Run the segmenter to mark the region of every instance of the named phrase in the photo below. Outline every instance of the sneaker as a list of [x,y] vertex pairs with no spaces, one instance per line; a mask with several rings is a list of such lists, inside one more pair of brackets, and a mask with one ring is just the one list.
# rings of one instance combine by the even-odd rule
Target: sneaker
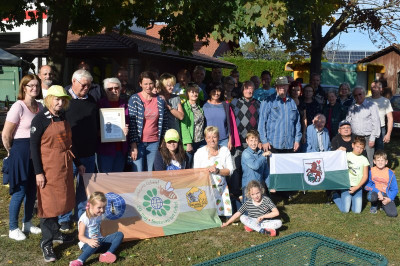
[[61,222],[59,231],[63,232],[64,233],[65,233],[71,230],[70,223],[68,222]]
[[63,244],[64,243],[72,243],[75,239],[75,237],[71,235],[67,234],[62,234],[62,233],[58,236],[53,238],[53,243]]
[[370,208],[370,213],[375,214],[377,213],[377,207],[373,206]]
[[111,263],[115,262],[116,258],[116,257],[113,253],[109,252],[108,252],[101,254],[99,257],[99,261],[105,263]]
[[42,250],[43,254],[44,260],[46,262],[52,262],[56,261],[56,258],[52,245],[50,245],[42,246],[42,243],[41,245]]
[[245,225],[244,226],[245,231],[250,232],[251,232],[253,231],[254,230],[249,227]]
[[272,236],[274,236],[272,237],[276,236],[276,230],[274,229],[269,229],[265,228],[263,229],[259,232],[267,235]]
[[81,266],[84,264],[79,260],[73,260],[75,261],[71,261],[69,264],[69,266]]
[[22,231],[25,233],[39,234],[41,233],[41,229],[39,227],[33,226],[31,222],[26,222],[22,224]]
[[26,239],[26,237],[24,233],[18,228],[17,229],[11,230],[9,230],[9,238],[13,239],[17,241],[21,241]]

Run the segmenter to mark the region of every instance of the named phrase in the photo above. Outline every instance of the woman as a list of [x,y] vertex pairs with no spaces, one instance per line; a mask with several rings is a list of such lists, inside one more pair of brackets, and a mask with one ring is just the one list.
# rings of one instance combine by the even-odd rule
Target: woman
[[[128,149],[128,145],[127,140],[123,142],[107,142],[98,144],[97,153],[97,160],[99,172],[103,173],[116,172],[123,172],[125,164],[126,157]],[[106,98],[102,98],[98,103],[99,108],[123,108],[125,116],[125,122],[128,123],[129,116],[128,115],[128,105],[127,101],[120,98],[121,90],[121,82],[116,78],[108,78],[103,81],[103,86],[106,93]],[[128,124],[122,129],[125,136],[126,136],[128,132]]]
[[[8,154],[8,159],[3,162],[8,165],[8,178],[4,175],[3,184],[9,184],[9,192],[11,196],[9,207],[9,238],[19,241],[26,239],[25,233],[29,233],[37,234],[41,233],[40,228],[32,225],[31,220],[33,216],[33,212],[36,195],[36,181],[30,157],[30,136],[31,122],[38,112],[43,109],[42,105],[35,100],[41,97],[40,81],[36,75],[29,74],[23,77],[20,83],[17,101],[12,105],[7,115],[2,134],[2,138],[3,144]],[[18,227],[18,221],[19,213],[22,202],[24,200],[24,215],[22,227],[22,232]]]
[[306,144],[306,129],[307,131],[306,123],[306,119],[305,110],[301,108],[300,101],[300,99],[302,95],[302,87],[301,83],[297,81],[294,81],[290,83],[288,93],[289,91],[289,96],[293,99],[296,104],[298,111],[299,111],[301,124],[302,130],[302,144]]
[[306,126],[311,125],[315,115],[321,112],[320,107],[320,106],[316,100],[314,99],[314,95],[315,91],[314,90],[310,85],[306,85],[303,89],[303,93],[302,94],[303,96],[300,102],[300,109],[304,111],[305,111],[306,119]]
[[208,91],[209,99],[203,106],[204,115],[206,119],[206,126],[214,126],[218,128],[219,132],[219,145],[226,146],[230,151],[232,147],[231,136],[230,114],[230,110],[229,105],[221,100],[221,96],[223,91],[221,83],[217,83],[207,87]]
[[347,82],[343,82],[345,83],[340,84],[339,89],[339,96],[337,99],[337,100],[341,105],[347,109],[352,105],[353,101],[350,90],[350,86]]
[[184,115],[183,119],[180,124],[181,128],[182,140],[183,144],[189,158],[189,167],[192,167],[193,163],[193,155],[200,147],[205,145],[204,137],[203,132],[205,123],[205,119],[204,114],[202,109],[198,103],[200,88],[197,84],[193,83],[189,83],[186,92],[188,100],[184,101],[183,106]]
[[142,91],[132,96],[129,100],[128,106],[129,116],[129,140],[131,151],[130,155],[132,164],[132,170],[135,172],[152,171],[156,152],[157,152],[160,141],[168,126],[167,109],[165,101],[159,96],[155,95],[152,93],[156,79],[153,73],[148,71],[140,73],[139,80],[139,84],[142,89]]
[[211,181],[214,191],[215,199],[216,197],[217,211],[219,216],[232,216],[232,210],[226,178],[232,174],[233,170],[233,164],[231,154],[227,147],[219,145],[219,131],[217,127],[209,126],[204,130],[204,134],[207,145],[198,149],[194,156],[194,168],[205,168],[210,173]]
[[164,99],[167,104],[166,106],[168,110],[168,129],[172,128],[179,132],[180,132],[180,121],[184,118],[184,114],[179,95],[172,94],[176,81],[175,77],[169,73],[165,73],[160,76],[159,84],[161,88],[160,94]]
[[182,141],[180,141],[180,137],[178,132],[174,129],[169,129],[165,134],[164,138],[161,143],[160,149],[156,154],[154,164],[154,171],[173,170],[177,170],[190,168],[188,162],[188,158],[183,147]]
[[336,91],[332,90],[330,90],[327,94],[328,100],[328,104],[324,106],[323,111],[324,116],[325,115],[326,119],[326,123],[325,127],[328,129],[330,138],[331,140],[338,132],[339,124],[344,118],[345,120],[346,112],[343,106],[338,102],[337,101]]
[[31,131],[31,140],[30,145],[38,190],[38,215],[40,218],[40,224],[42,232],[42,239],[40,244],[45,262],[55,261],[56,259],[53,249],[53,241],[62,243],[67,242],[72,242],[74,239],[59,232],[58,215],[67,213],[73,209],[75,205],[75,197],[73,173],[73,161],[78,166],[79,174],[83,175],[85,172],[85,168],[80,162],[71,152],[72,141],[71,136],[72,135],[70,125],[65,119],[64,111],[69,105],[70,98],[62,87],[57,85],[53,85],[48,89],[48,93],[44,101],[45,108],[32,120]]
[[235,80],[234,78],[230,76],[226,76],[223,80],[224,92],[224,98],[226,102],[230,103],[233,99],[232,92],[235,86]]

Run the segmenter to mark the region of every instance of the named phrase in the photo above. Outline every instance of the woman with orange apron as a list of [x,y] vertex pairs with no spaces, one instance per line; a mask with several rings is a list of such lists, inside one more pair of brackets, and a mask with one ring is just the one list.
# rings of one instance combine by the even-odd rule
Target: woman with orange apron
[[69,124],[65,119],[62,111],[68,107],[70,98],[61,86],[51,86],[48,91],[48,95],[44,100],[45,108],[32,120],[31,129],[31,145],[32,159],[36,176],[38,205],[38,217],[40,217],[40,225],[42,232],[42,239],[40,245],[43,252],[44,260],[47,262],[55,261],[56,259],[53,249],[53,242],[63,243],[68,242],[72,242],[74,239],[67,235],[62,234],[59,230],[58,218],[57,216],[71,211],[75,205],[75,197],[73,173],[73,160],[79,167],[80,173],[84,174],[85,168],[74,156],[71,151],[72,142],[71,139],[71,129]]

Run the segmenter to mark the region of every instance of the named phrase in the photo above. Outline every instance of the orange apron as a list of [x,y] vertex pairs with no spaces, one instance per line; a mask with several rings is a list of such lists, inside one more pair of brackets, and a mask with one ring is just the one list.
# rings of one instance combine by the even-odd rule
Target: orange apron
[[64,214],[72,210],[75,205],[75,197],[73,173],[73,163],[72,161],[73,155],[70,149],[72,145],[72,135],[70,126],[67,121],[61,121],[55,122],[52,120],[51,124],[47,128],[41,138],[41,158],[46,182],[44,188],[38,188],[37,196],[38,200],[38,217],[45,218],[49,218]]

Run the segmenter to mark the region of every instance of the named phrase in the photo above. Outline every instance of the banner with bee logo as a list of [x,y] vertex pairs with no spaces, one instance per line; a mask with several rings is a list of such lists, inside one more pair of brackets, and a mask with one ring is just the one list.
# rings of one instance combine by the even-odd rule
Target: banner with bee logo
[[96,191],[104,192],[108,200],[101,228],[104,235],[119,231],[123,232],[125,236],[125,241],[170,235],[193,231],[202,230],[221,226],[221,222],[218,216],[215,198],[208,172],[201,169],[131,173],[108,173],[84,174],[84,180],[87,196]]
[[284,154],[272,154],[270,160],[270,182],[269,189],[274,189],[278,191],[309,190],[324,190],[347,189],[350,187],[349,174],[350,169],[348,166],[346,156],[346,152],[342,151],[330,151],[328,152],[300,153]]

